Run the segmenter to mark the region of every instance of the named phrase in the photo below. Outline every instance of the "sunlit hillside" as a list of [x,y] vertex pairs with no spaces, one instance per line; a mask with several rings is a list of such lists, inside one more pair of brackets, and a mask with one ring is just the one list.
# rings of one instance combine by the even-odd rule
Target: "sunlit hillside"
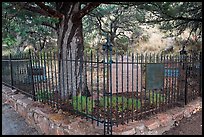
[[[144,29],[144,35],[150,36],[149,37],[149,39],[145,41],[141,40],[138,42],[131,45],[131,47],[134,52],[141,53],[151,52],[152,53],[159,53],[172,46],[173,48],[172,52],[174,53],[178,53],[181,49],[183,45],[182,43],[179,43],[179,41],[186,40],[188,39],[189,33],[188,31],[185,31],[181,36],[177,37],[168,37],[156,27],[153,28],[148,26],[142,26]],[[197,46],[191,43],[186,46],[187,51],[188,50],[192,50],[193,49],[197,50],[201,50],[201,46],[202,44],[197,43]]]

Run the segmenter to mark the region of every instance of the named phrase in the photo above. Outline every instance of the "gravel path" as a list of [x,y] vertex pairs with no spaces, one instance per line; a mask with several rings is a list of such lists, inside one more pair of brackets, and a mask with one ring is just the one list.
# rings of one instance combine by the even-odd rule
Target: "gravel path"
[[40,133],[34,128],[30,126],[26,123],[24,118],[17,113],[9,104],[4,103],[5,101],[6,100],[2,99],[2,135],[43,135]]

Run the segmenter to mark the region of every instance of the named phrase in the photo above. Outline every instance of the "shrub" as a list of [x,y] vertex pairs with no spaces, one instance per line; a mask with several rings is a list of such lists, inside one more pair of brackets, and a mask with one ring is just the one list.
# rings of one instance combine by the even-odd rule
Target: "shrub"
[[51,97],[52,98],[53,97],[53,93],[52,93],[47,90],[41,90],[37,92],[37,100],[44,102],[49,101],[47,100]]
[[94,107],[94,102],[89,99],[89,98],[85,96],[82,96],[78,95],[80,96],[75,96],[71,99],[73,99],[73,105],[74,109],[79,111],[82,112],[87,112],[88,110],[88,113],[91,113],[93,108],[92,107],[92,103]]
[[159,103],[159,101],[160,99],[160,102],[164,102],[164,98],[165,99],[162,95],[158,93],[153,93],[151,90],[149,94],[150,94],[150,98],[149,101],[150,99],[150,104],[154,104],[155,105]]
[[[121,112],[126,109],[131,110],[132,108],[132,104],[134,109],[135,108],[137,107],[140,108],[141,106],[141,102],[139,100],[131,98],[127,98],[118,96],[119,97],[113,96],[112,97],[112,109],[117,109],[118,107],[118,111]],[[104,107],[104,98],[105,100],[105,107],[110,107],[110,96],[109,98],[105,97],[102,97],[99,102],[99,106]]]

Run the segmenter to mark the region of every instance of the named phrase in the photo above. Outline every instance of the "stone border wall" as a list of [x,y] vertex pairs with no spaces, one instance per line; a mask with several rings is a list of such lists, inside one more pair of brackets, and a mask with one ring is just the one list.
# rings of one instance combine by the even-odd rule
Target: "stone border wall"
[[[20,93],[16,93],[6,86],[2,85],[2,97],[6,99],[8,104],[10,104],[18,113],[24,117],[29,124],[33,126],[39,131],[44,134],[49,135],[103,135],[103,124],[99,124],[99,126],[96,126],[96,122],[94,120],[93,125],[90,120],[82,119],[80,117],[76,117],[65,112],[61,111],[55,112],[50,106],[34,101],[26,96]],[[117,127],[113,125],[113,135],[160,135],[164,132],[176,125],[174,124],[179,122],[182,118],[191,116],[191,114],[195,113],[202,108],[202,98],[199,98],[191,102],[184,107],[176,107],[165,112],[157,114],[145,120],[134,121],[124,125],[120,125]]]

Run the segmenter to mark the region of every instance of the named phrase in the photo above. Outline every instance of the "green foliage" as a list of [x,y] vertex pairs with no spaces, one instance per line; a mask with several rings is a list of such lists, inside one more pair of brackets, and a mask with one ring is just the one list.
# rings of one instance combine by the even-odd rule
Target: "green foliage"
[[118,43],[122,43],[124,45],[128,45],[129,41],[129,38],[127,37],[121,37],[118,39],[117,40]]
[[[143,4],[137,7],[145,12],[146,12],[145,18],[139,20],[141,23],[158,24],[160,25],[160,29],[164,30],[165,33],[170,33],[167,35],[174,35],[174,36],[182,34],[185,30],[190,30],[190,32],[195,32],[197,36],[201,36],[202,34],[202,3],[200,2],[150,2],[152,3]],[[191,35],[191,34],[192,33],[188,34]]]
[[15,38],[9,37],[7,37],[3,39],[2,42],[3,43],[9,46],[9,47],[15,44],[16,42]]
[[73,99],[73,105],[74,109],[80,111],[80,112],[84,112],[87,113],[85,112],[91,113],[93,110],[92,105],[92,103],[94,107],[95,103],[89,98],[85,96],[79,96],[81,95],[77,96],[73,96],[72,101]]
[[[46,22],[54,26],[54,24],[58,22],[58,19],[42,16],[40,14],[26,10],[22,9],[22,7],[17,2],[14,4],[10,2],[3,2],[2,5],[2,42],[7,45],[11,47],[12,46],[22,46],[23,42],[27,41],[28,44],[32,44],[35,45],[41,40],[41,41],[46,37],[54,37],[55,35],[54,31],[53,29],[42,24]],[[33,3],[29,3],[30,5],[35,4]]]
[[37,100],[44,102],[48,101],[49,98],[53,98],[54,93],[49,92],[51,91],[45,90],[40,90],[39,92],[38,90],[36,97],[37,95]]
[[[113,96],[112,97],[112,107],[113,109],[117,109],[118,107],[118,111],[121,112],[124,110],[132,110],[132,106],[133,104],[133,108],[138,108],[136,107],[140,108],[141,106],[141,102],[138,100],[133,98],[129,98],[118,96],[119,97]],[[105,107],[110,107],[110,103],[111,99],[110,97],[104,97],[100,98],[99,102],[99,106],[104,107],[104,99],[105,101]]]
[[164,96],[158,93],[153,92],[155,93],[152,92],[154,91],[150,91],[149,93],[150,95],[150,99],[149,97],[150,104],[154,104],[155,105],[159,103],[160,102],[164,102],[165,100],[165,98],[163,97]]

